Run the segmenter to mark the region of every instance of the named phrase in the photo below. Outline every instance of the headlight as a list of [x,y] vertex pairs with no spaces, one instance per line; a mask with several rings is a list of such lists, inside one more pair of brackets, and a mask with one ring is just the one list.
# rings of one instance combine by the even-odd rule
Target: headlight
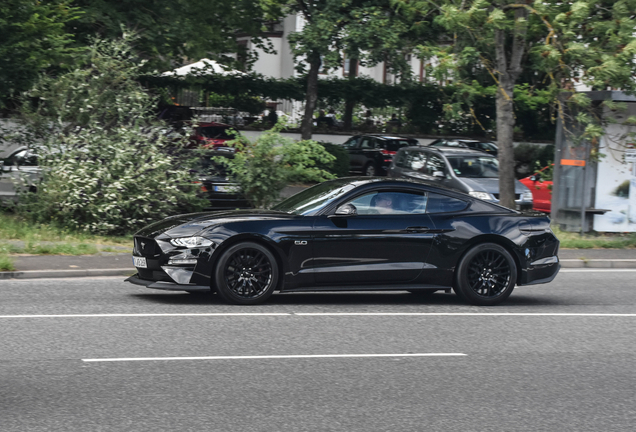
[[533,199],[532,192],[528,190],[528,191],[523,192],[521,199],[523,201],[531,201],[532,203]]
[[173,245],[179,247],[184,247],[191,248],[212,246],[213,242],[209,240],[199,236],[192,237],[187,237],[171,239],[170,242]]
[[491,194],[485,192],[471,191],[468,194],[476,198],[484,200],[491,201],[493,200],[493,198]]

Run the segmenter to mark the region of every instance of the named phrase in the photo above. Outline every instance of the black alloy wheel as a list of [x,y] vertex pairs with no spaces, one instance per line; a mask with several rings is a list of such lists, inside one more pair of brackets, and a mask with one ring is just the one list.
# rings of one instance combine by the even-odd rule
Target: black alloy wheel
[[274,255],[265,247],[253,242],[243,242],[232,246],[223,253],[217,264],[215,278],[217,294],[228,303],[244,305],[259,304],[264,302],[272,294],[278,283],[278,267]]
[[375,165],[372,163],[368,163],[365,167],[363,172],[365,176],[369,176],[371,177],[376,176],[377,172]]
[[514,288],[517,277],[517,269],[514,260],[509,252],[503,247],[494,243],[484,243],[474,247],[465,254],[457,268],[456,285],[455,290],[458,295],[472,304],[482,306],[495,305],[500,303],[510,296]]

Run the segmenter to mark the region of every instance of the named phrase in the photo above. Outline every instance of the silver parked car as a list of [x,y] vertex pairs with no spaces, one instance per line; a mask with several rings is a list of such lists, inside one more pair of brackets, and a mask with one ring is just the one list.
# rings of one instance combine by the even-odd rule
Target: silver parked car
[[37,156],[25,147],[20,147],[15,150],[7,157],[1,161],[0,180],[0,203],[4,203],[17,202],[17,196],[16,185],[23,185],[29,188],[34,188],[41,175],[41,169],[38,165]]
[[[390,166],[388,176],[396,178],[411,178],[428,181],[443,185],[469,194],[479,199],[499,203],[499,171],[497,158],[480,151],[457,147],[407,147],[399,150]],[[515,186],[515,201],[517,210],[528,210],[532,209],[533,200],[531,191],[517,180]]]

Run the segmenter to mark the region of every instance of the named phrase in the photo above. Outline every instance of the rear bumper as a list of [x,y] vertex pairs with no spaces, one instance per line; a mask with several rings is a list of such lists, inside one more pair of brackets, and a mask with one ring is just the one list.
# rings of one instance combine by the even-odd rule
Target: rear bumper
[[557,275],[561,267],[559,260],[557,256],[545,258],[534,262],[529,265],[528,268],[523,270],[521,276],[519,285],[530,285],[548,283],[552,281]]
[[180,284],[169,282],[160,282],[142,279],[138,277],[138,273],[128,278],[124,281],[136,285],[144,286],[148,288],[172,291],[186,291],[190,292],[201,291],[210,291],[211,288],[209,286],[205,286],[185,284]]

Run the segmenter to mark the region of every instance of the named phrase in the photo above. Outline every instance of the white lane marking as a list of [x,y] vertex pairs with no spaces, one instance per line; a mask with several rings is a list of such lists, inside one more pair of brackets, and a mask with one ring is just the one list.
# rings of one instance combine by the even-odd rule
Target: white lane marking
[[586,273],[597,272],[601,273],[612,272],[636,272],[636,269],[628,268],[575,268],[577,269],[571,268],[567,268],[565,269],[561,268],[558,273]]
[[465,312],[323,312],[296,312],[288,313],[175,313],[153,314],[149,313],[143,314],[95,314],[41,315],[0,315],[0,319],[8,319],[19,318],[23,319],[34,318],[107,318],[114,317],[118,318],[157,317],[255,317],[281,316],[285,317],[300,316],[411,316],[470,316],[499,317],[512,316],[510,317],[522,316],[531,317],[560,316],[583,317],[636,317],[636,313],[524,313],[523,312],[511,313],[503,312],[499,313]]
[[446,313],[442,312],[437,313],[433,312],[429,313],[403,312],[389,313],[377,312],[378,313],[369,312],[365,313],[344,312],[340,313],[296,313],[293,315],[302,316],[492,316],[525,316],[529,317],[558,316],[589,317],[636,317],[636,313],[632,314],[602,313],[504,313],[481,313],[477,312],[473,313],[454,313],[450,312]]
[[114,317],[196,317],[222,317],[245,316],[288,316],[293,314],[287,313],[139,313],[137,314],[74,314],[52,315],[0,315],[0,318],[91,318]]
[[323,358],[371,358],[394,357],[427,357],[450,356],[465,356],[468,354],[460,353],[407,353],[403,354],[334,354],[312,355],[271,355],[249,356],[215,356],[193,357],[158,357],[136,358],[112,358],[90,359],[82,359],[83,362],[117,362],[140,361],[164,361],[187,360],[235,360],[258,359],[300,359]]

